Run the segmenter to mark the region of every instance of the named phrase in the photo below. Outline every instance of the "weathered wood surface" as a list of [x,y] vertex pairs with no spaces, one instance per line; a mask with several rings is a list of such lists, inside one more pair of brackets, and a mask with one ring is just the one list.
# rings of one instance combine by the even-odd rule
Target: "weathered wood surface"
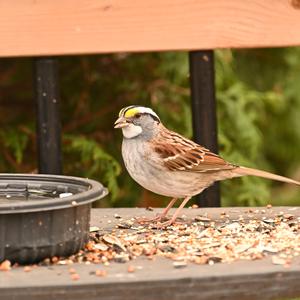
[[206,49],[236,47],[255,47],[300,45],[300,0],[211,0],[145,0],[141,1],[129,0],[62,0],[58,1],[48,0],[24,0],[20,1],[0,0],[0,56],[27,56],[96,53],[102,53],[128,51],[152,51]]
[[[128,264],[122,264],[114,263],[105,268],[109,274],[105,277],[98,277],[90,274],[100,267],[96,265],[75,264],[71,266],[76,269],[81,278],[77,281],[72,281],[68,270],[70,266],[39,267],[29,272],[24,272],[22,267],[6,272],[0,272],[0,299],[20,299],[24,300],[57,299],[71,300],[88,299],[103,299],[114,300],[141,299],[145,300],[156,299],[166,300],[173,299],[260,299],[274,299],[300,296],[300,259],[295,259],[289,268],[278,265],[273,265],[269,259],[253,261],[242,261],[229,264],[201,265],[189,264],[186,268],[176,269],[172,266],[172,262],[167,259],[159,258],[153,261],[141,258],[129,262],[138,270],[134,273],[127,273]],[[124,218],[144,215],[149,216],[158,211],[150,212],[143,209],[92,209],[92,224],[107,230],[111,229],[118,220],[113,217],[116,212]],[[185,209],[184,214],[190,217],[207,212],[214,219],[220,219],[220,212],[225,211],[229,214],[231,219],[235,219],[241,214],[248,218],[247,208],[216,208],[209,208],[205,209]],[[268,210],[266,216],[271,216],[281,211],[300,216],[300,207],[291,209],[280,207]]]

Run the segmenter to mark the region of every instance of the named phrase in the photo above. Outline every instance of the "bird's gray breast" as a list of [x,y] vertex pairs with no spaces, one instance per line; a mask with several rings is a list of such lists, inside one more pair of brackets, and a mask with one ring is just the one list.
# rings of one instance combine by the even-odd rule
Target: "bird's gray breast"
[[140,141],[137,139],[124,139],[122,145],[122,154],[125,166],[129,173],[136,181],[142,185],[142,182],[147,181],[143,178],[148,178],[151,173],[152,169],[151,164],[149,161],[149,150],[145,143]]
[[141,141],[138,139],[124,139],[122,145],[122,154],[125,166],[131,177],[138,183],[145,188],[153,192],[164,196],[181,198],[194,195],[198,193],[207,186],[208,182],[204,179],[202,174],[198,174],[191,172],[184,172],[170,171],[164,167],[161,160],[155,155],[146,141]]

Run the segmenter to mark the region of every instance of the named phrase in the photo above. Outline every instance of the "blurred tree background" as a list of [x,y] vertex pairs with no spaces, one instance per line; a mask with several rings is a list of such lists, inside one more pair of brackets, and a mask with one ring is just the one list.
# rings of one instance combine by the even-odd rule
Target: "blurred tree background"
[[[98,206],[162,206],[167,200],[142,189],[130,178],[123,166],[120,152],[121,142],[121,131],[113,129],[113,123],[121,107],[132,104],[139,104],[152,107],[159,115],[166,126],[192,139],[188,61],[187,53],[171,53],[123,54],[59,58],[61,97],[61,110],[63,134],[62,142],[64,155],[64,174],[93,178],[100,181],[110,189],[110,195]],[[216,81],[218,109],[220,154],[226,159],[234,163],[264,169],[300,180],[300,49],[294,48],[284,49],[224,50],[216,51]],[[0,172],[36,172],[35,105],[32,72],[32,60],[28,58],[20,59],[1,59],[0,64],[0,103],[1,107],[0,148]],[[292,204],[299,205],[300,189],[294,186],[251,177],[246,177],[222,182],[222,205],[264,205],[268,203],[285,205]]]

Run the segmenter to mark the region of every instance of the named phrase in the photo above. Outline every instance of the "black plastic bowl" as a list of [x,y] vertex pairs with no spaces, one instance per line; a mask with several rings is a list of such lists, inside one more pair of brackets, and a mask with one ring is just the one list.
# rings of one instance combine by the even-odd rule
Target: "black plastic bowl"
[[77,252],[84,246],[88,239],[89,229],[91,203],[107,195],[107,189],[97,182],[92,180],[74,177],[49,175],[5,174],[0,174],[0,262],[6,259],[22,264],[33,263],[40,261],[45,258],[55,256],[65,256],[73,254]]

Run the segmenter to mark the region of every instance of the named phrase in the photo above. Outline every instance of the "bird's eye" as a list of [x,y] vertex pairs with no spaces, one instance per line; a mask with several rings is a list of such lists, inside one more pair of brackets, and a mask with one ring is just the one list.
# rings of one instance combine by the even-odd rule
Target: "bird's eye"
[[140,118],[141,117],[141,113],[137,113],[135,116],[135,118]]

